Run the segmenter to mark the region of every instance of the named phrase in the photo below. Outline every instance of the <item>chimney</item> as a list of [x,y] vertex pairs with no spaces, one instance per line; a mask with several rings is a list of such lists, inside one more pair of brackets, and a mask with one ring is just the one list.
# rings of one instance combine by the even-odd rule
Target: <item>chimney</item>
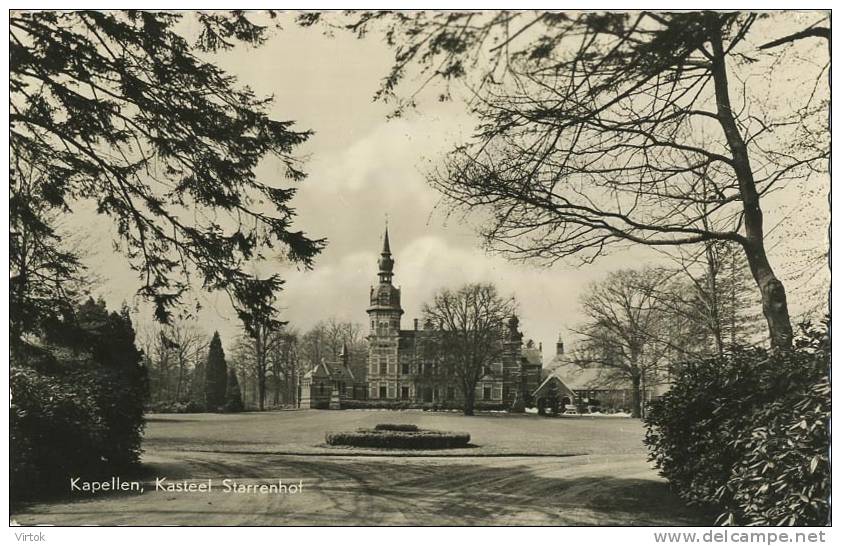
[[543,349],[542,346],[542,340],[539,344],[539,350],[542,354]]
[[561,334],[559,334],[558,339],[556,345],[556,354],[559,355],[563,355],[564,353],[564,343]]
[[415,318],[414,321],[414,330],[419,330],[419,319]]

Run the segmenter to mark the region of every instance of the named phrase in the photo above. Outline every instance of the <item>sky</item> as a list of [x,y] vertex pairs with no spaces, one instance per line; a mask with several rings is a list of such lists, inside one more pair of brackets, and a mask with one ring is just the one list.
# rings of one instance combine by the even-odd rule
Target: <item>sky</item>
[[[304,168],[308,174],[292,204],[299,214],[294,226],[314,237],[326,237],[329,243],[311,271],[300,271],[276,260],[258,265],[259,273],[279,272],[287,282],[280,298],[283,318],[302,331],[329,317],[366,324],[369,287],[377,282],[377,263],[386,216],[396,265],[394,283],[402,288],[403,328],[408,328],[437,289],[478,281],[493,281],[504,296],[516,296],[524,337],[544,345],[544,359],[551,359],[559,332],[570,338],[569,330],[582,321],[577,299],[588,284],[604,278],[610,270],[664,262],[663,256],[649,249],[637,247],[610,255],[587,267],[561,262],[550,268],[510,262],[482,251],[476,229],[480,216],[449,216],[436,191],[427,185],[424,176],[452,145],[471,135],[472,121],[461,102],[422,102],[419,110],[399,119],[388,120],[389,106],[371,100],[390,64],[392,53],[379,39],[360,40],[343,32],[327,38],[317,29],[303,29],[287,22],[261,48],[240,47],[211,58],[259,95],[273,95],[272,118],[295,120],[298,129],[311,129],[316,133],[300,151],[307,158]],[[77,236],[85,238],[86,262],[101,280],[97,290],[114,307],[124,300],[137,307],[137,320],[144,323],[152,314],[134,294],[138,286],[136,276],[111,249],[111,239],[104,234],[113,232],[108,218],[88,216],[83,224],[76,223]],[[199,323],[208,333],[219,330],[228,347],[240,329],[224,294],[195,294],[204,307]],[[257,171],[262,179],[282,179],[280,163],[266,160]],[[799,196],[783,196],[781,202],[799,200]]]

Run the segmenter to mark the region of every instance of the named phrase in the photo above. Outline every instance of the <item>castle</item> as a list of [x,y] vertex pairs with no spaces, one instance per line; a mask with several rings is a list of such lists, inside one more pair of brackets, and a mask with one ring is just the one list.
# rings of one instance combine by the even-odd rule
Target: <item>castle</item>
[[[370,288],[368,314],[369,321],[367,368],[367,379],[356,378],[348,368],[346,351],[340,362],[320,364],[303,378],[301,400],[303,407],[341,408],[342,401],[366,399],[375,401],[449,404],[458,405],[464,398],[455,376],[444,364],[445,358],[435,350],[441,332],[428,322],[422,324],[415,318],[412,329],[401,330],[402,309],[400,289],[393,284],[395,262],[391,253],[387,226],[378,263],[378,284]],[[530,396],[540,383],[542,366],[541,353],[530,343],[524,347],[517,317],[513,316],[507,320],[500,358],[489,366],[476,385],[475,400],[477,405],[500,409],[531,404]]]

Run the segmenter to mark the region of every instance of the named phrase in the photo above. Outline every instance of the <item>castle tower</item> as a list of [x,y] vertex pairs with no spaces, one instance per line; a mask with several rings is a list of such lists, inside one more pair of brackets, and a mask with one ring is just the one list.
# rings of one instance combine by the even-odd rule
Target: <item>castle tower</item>
[[377,286],[370,289],[370,304],[367,310],[369,318],[369,340],[368,371],[369,399],[393,399],[397,398],[398,362],[398,351],[401,317],[403,313],[400,300],[400,289],[392,285],[394,261],[391,255],[388,228],[386,224],[381,255],[378,261],[378,272],[379,282]]

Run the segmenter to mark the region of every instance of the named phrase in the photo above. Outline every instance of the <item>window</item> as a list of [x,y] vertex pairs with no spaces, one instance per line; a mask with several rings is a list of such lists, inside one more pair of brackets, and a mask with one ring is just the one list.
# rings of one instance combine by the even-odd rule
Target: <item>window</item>
[[402,374],[407,375],[411,373],[410,367],[410,363],[408,362],[403,362],[402,365]]
[[386,362],[380,362],[380,374],[383,375],[387,374],[387,366]]
[[483,389],[483,400],[491,400],[492,392],[492,390],[490,386],[485,386]]
[[379,388],[379,398],[384,399],[388,398],[387,397],[387,389],[386,385],[380,385]]
[[401,389],[401,400],[408,400],[410,395],[410,391],[408,386],[402,386]]

